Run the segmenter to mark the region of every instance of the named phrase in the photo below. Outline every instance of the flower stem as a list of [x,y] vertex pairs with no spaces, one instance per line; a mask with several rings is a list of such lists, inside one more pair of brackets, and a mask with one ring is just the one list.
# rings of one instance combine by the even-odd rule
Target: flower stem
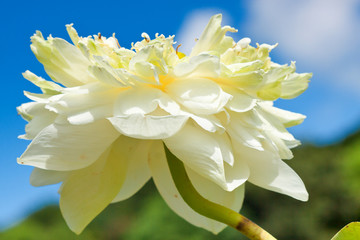
[[250,220],[238,213],[230,209],[218,204],[212,202],[206,199],[199,194],[192,184],[187,174],[184,166],[182,162],[175,156],[174,156],[164,144],[167,159],[171,174],[173,178],[175,184],[179,192],[184,200],[193,210],[202,215],[215,220],[223,223],[234,228],[252,240],[276,240],[275,238],[259,226]]

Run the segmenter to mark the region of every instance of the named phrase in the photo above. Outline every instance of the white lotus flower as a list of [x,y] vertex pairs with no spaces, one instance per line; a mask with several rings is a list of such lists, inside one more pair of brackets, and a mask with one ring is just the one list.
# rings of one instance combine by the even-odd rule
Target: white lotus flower
[[47,81],[28,71],[24,72],[24,77],[40,87],[43,94],[24,93],[32,102],[21,105],[17,110],[29,122],[26,127],[26,134],[20,137],[33,140],[17,162],[35,167],[30,179],[32,185],[39,186],[62,182],[60,189],[60,208],[67,223],[73,232],[80,233],[107,205],[132,197],[151,177],[162,196],[172,210],[191,223],[218,234],[226,225],[198,214],[185,203],[174,185],[166,160],[163,144],[184,163],[187,173],[198,192],[211,201],[239,211],[243,202],[245,181],[248,181],[263,188],[282,193],[303,201],[308,200],[308,194],[299,176],[281,160],[293,158],[290,149],[300,144],[285,128],[302,123],[305,116],[276,108],[271,104],[275,99],[296,97],[306,89],[311,74],[295,74],[295,64],[279,65],[270,60],[269,53],[275,46],[264,44],[252,47],[247,37],[237,42],[224,34],[237,31],[229,26],[221,27],[221,15],[215,15],[211,19],[189,56],[174,50],[174,35],[167,38],[159,34],[152,41],[147,34],[143,34],[144,39],[134,44],[131,50],[120,47],[115,37],[106,38],[99,36],[80,38],[71,24],[66,26],[74,45],[62,39],[49,37],[45,40],[39,31],[33,36],[31,48],[53,81]]

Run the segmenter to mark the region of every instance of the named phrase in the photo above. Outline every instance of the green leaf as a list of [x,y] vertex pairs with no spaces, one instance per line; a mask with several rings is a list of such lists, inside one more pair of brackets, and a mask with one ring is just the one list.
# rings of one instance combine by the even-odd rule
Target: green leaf
[[353,240],[360,239],[360,222],[353,222],[347,225],[338,232],[331,240]]

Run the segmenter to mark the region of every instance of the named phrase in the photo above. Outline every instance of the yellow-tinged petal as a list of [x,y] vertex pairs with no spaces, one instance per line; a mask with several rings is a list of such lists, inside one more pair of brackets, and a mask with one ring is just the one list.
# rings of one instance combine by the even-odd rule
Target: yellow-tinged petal
[[81,85],[85,83],[91,82],[95,81],[94,77],[87,71],[88,67],[91,63],[82,53],[77,47],[69,43],[62,39],[58,38],[53,38],[49,37],[46,41],[42,36],[40,32],[38,32],[31,38],[32,42],[31,48],[34,53],[39,61],[44,65],[45,70],[50,77],[55,81],[62,84],[67,87],[71,87]]
[[300,74],[296,73],[293,73],[287,77],[282,83],[281,90],[281,98],[287,99],[291,99],[296,97],[302,93],[306,90],[308,86],[309,80],[312,76],[312,74],[310,73],[304,73]]
[[129,138],[129,140],[132,144],[132,153],[129,157],[127,168],[128,173],[119,192],[116,196],[111,202],[116,202],[125,200],[133,195],[142,188],[145,183],[151,178],[151,174],[150,169],[148,163],[150,148],[153,141],[147,141]]
[[38,168],[34,168],[30,176],[30,183],[31,185],[36,187],[41,186],[56,184],[65,180],[66,180],[70,173],[70,171],[62,171],[46,170]]
[[167,74],[168,70],[167,65],[163,57],[163,48],[155,45],[151,45],[143,48],[130,60],[129,66],[129,70],[136,73],[141,76],[148,79],[149,83],[152,79],[155,84],[157,80],[155,75],[163,75]]
[[232,38],[224,35],[229,31],[232,32],[237,32],[237,30],[229,26],[221,27],[222,15],[220,14],[212,16],[208,24],[203,32],[201,36],[192,50],[190,56],[194,56],[204,52],[212,51],[216,55],[222,54],[226,50],[234,45],[234,42]]
[[71,39],[75,46],[76,45],[77,45],[80,39],[77,32],[73,27],[73,24],[67,24],[66,27],[68,33]]
[[37,76],[31,72],[27,70],[23,75],[24,78],[30,81],[37,86],[40,87],[44,94],[50,95],[59,94],[59,92],[64,88],[53,82],[44,80],[43,78]]
[[138,140],[128,138],[124,136],[120,136],[99,158],[96,162],[88,167],[80,170],[74,171],[63,183],[60,200],[60,209],[70,229],[79,235],[85,227],[109,204],[113,201],[121,188],[127,174],[133,174],[135,173],[127,172],[128,162],[139,153]]

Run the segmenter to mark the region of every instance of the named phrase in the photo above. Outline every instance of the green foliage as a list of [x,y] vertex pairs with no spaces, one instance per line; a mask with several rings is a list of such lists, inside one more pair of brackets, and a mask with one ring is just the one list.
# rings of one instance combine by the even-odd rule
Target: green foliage
[[344,143],[344,149],[342,155],[342,160],[339,164],[341,169],[343,182],[344,184],[344,188],[348,190],[351,195],[359,201],[360,201],[360,196],[359,192],[360,186],[360,137],[356,137],[359,135],[354,135],[347,139]]
[[[359,220],[360,212],[360,195],[358,190],[360,186],[360,134],[356,134],[340,144],[321,148],[309,145],[294,149],[295,160],[285,161],[299,174],[304,181],[311,197],[306,203],[247,184],[244,206],[241,212],[279,239],[284,240],[328,240],[347,223]],[[218,235],[214,235],[204,230],[191,225],[171,211],[158,193],[151,180],[141,191],[128,200],[112,204],[95,219],[85,230],[81,235],[77,236],[68,229],[57,206],[46,207],[16,226],[0,233],[0,239],[13,240],[73,239],[78,240],[122,240],[178,240],[182,239],[193,240],[210,240],[247,239],[239,233],[229,227]]]
[[356,240],[360,238],[360,222],[354,222],[347,225],[338,232],[331,240]]

